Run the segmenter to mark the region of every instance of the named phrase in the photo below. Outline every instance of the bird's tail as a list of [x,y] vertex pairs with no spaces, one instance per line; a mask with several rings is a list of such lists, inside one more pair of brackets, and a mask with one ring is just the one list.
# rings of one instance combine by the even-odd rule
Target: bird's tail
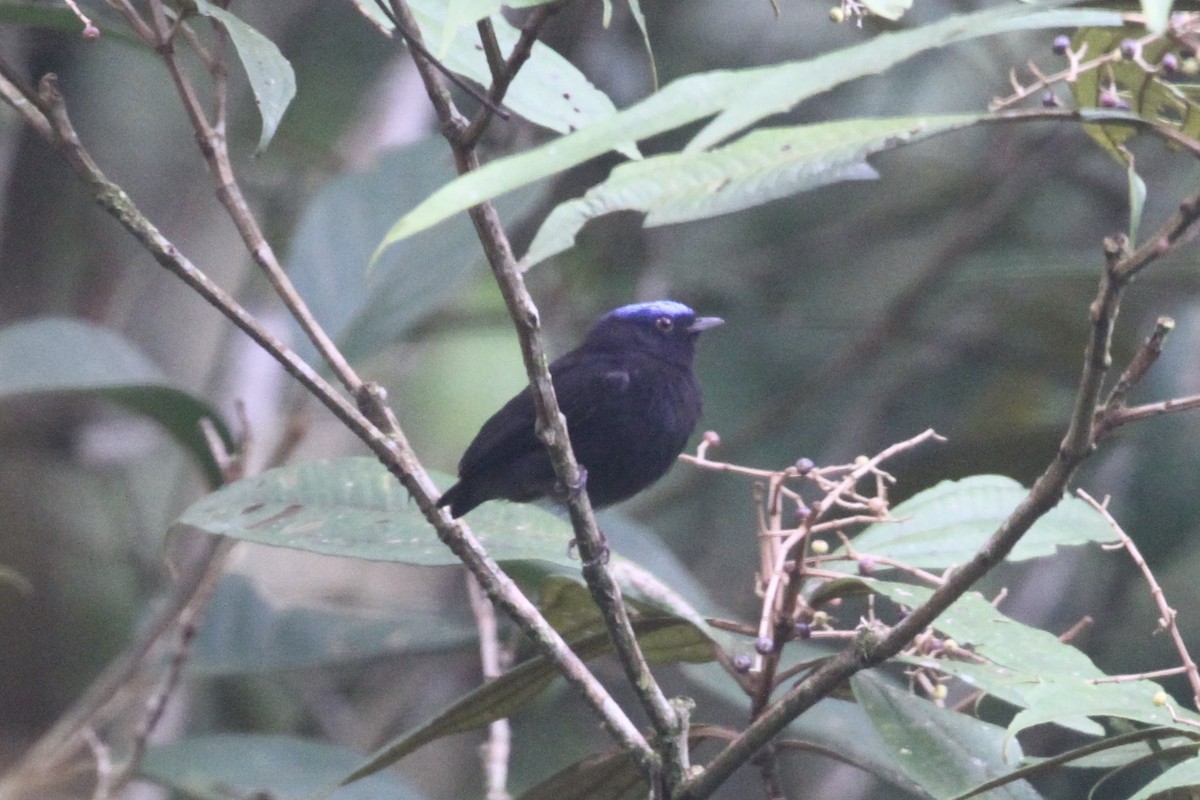
[[436,503],[438,507],[450,507],[451,517],[458,518],[464,515],[479,505],[483,500],[475,497],[465,482],[460,481],[445,492]]

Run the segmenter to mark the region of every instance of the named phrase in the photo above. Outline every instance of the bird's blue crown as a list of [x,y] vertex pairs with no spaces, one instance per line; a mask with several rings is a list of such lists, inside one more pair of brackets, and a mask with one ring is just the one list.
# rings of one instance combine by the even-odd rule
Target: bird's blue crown
[[647,319],[662,316],[678,317],[683,316],[694,316],[695,312],[688,306],[675,301],[665,300],[656,301],[625,305],[610,312],[605,316],[614,318],[627,319]]

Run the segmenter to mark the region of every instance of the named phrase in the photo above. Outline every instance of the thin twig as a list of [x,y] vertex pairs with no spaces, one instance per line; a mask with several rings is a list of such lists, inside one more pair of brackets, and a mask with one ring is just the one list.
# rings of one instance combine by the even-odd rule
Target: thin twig
[[[229,156],[225,127],[226,68],[221,47],[212,56],[212,68],[216,125],[209,122],[188,73],[175,52],[173,36],[174,28],[161,0],[150,0],[149,7],[158,38],[158,50],[170,74],[194,130],[203,155],[216,183],[216,192],[255,262],[264,272],[276,293],[342,384],[354,395],[361,389],[362,381],[315,318],[283,269],[243,195]],[[215,20],[213,26],[218,38],[227,35]]]
[[868,631],[792,688],[707,765],[704,771],[680,787],[675,800],[700,800],[711,795],[739,766],[749,760],[791,721],[855,673],[894,656],[1006,556],[1035,522],[1059,503],[1073,474],[1099,443],[1093,434],[1093,422],[1105,375],[1111,361],[1111,337],[1124,287],[1135,273],[1169,251],[1200,214],[1200,193],[1188,198],[1150,241],[1167,243],[1165,248],[1157,246],[1135,258],[1123,236],[1110,237],[1105,243],[1105,262],[1096,296],[1090,308],[1091,329],[1069,425],[1055,456],[1035,482],[1031,490],[974,556],[946,577],[946,582],[888,631],[873,635]]
[[[468,573],[466,577],[468,594],[479,637],[481,671],[485,683],[498,678],[507,666],[508,656],[500,645],[495,609],[473,575]],[[487,740],[480,748],[481,759],[486,779],[486,800],[509,800],[511,796],[507,789],[509,760],[511,745],[511,731],[508,719],[497,719],[489,724]]]
[[460,139],[463,145],[470,146],[476,143],[486,129],[495,113],[493,109],[499,107],[518,72],[528,59],[544,25],[562,6],[563,2],[553,2],[535,8],[523,26],[518,40],[507,59],[502,58],[491,21],[487,19],[479,21],[479,32],[493,77],[492,84],[488,92],[490,103],[482,106],[466,129],[462,133]]
[[[537,417],[536,433],[549,454],[558,480],[567,490],[567,506],[584,566],[583,575],[604,618],[618,656],[637,697],[650,718],[665,758],[647,746],[630,747],[652,787],[665,783],[667,790],[682,780],[688,767],[686,733],[682,720],[656,682],[637,643],[620,590],[606,567],[606,551],[586,492],[581,471],[571,449],[565,418],[560,410],[548,369],[549,360],[541,338],[539,314],[516,263],[509,240],[493,204],[486,202],[471,208],[468,212],[516,328]],[[454,156],[460,175],[479,168],[478,153],[464,137],[467,126],[434,64],[423,53],[423,48],[411,47],[411,53]],[[389,0],[398,29],[409,30],[414,40],[420,41],[413,14],[404,0]]]
[[[96,202],[123,225],[162,266],[177,276],[249,336],[324,405],[358,437],[403,484],[440,539],[477,577],[491,600],[520,626],[544,656],[550,659],[596,713],[619,745],[632,752],[649,752],[648,744],[620,707],[514,583],[488,555],[468,527],[451,520],[435,505],[439,492],[399,430],[389,437],[375,426],[303,360],[270,333],[257,320],[193,264],[140,212],[125,192],[104,175],[79,140],[71,124],[54,75],[44,76],[35,105],[46,110],[51,126],[50,142],[90,189]],[[89,694],[103,695],[104,689],[95,684]],[[80,717],[91,716],[86,707]]]
[[509,112],[495,104],[484,92],[462,79],[432,54],[425,46],[418,32],[419,28],[414,21],[408,26],[402,15],[397,14],[392,17],[396,30],[411,49],[457,87],[471,96],[491,113],[506,120],[510,118]]
[[1083,489],[1077,489],[1076,494],[1100,513],[1109,524],[1134,563],[1142,574],[1150,589],[1151,594],[1160,612],[1160,626],[1170,634],[1193,692],[1193,704],[1200,711],[1200,672],[1187,647],[1177,625],[1177,611],[1168,604],[1163,590],[1136,545],[1108,510],[1106,502],[1100,503]]

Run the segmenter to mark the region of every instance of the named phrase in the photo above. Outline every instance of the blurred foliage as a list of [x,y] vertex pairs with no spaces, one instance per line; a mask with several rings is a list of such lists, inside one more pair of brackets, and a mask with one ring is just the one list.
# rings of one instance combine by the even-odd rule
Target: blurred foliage
[[[825,185],[734,214],[652,228],[627,211],[589,221],[571,248],[528,274],[552,346],[564,352],[600,312],[632,300],[669,295],[728,322],[701,345],[697,368],[706,392],[705,426],[722,434],[715,458],[776,470],[802,457],[839,464],[932,426],[950,439],[892,462],[898,501],[942,480],[995,472],[1027,484],[1054,454],[1077,379],[1104,236],[1129,227],[1127,173],[1076,124],[1040,123],[972,128],[870,157],[880,179]],[[265,154],[251,158],[264,127],[250,85],[234,74],[230,137],[243,186],[268,235],[366,376],[386,383],[405,431],[429,465],[449,471],[481,420],[524,382],[511,324],[465,223],[425,232],[366,265],[384,231],[451,175],[449,154],[433,138],[427,100],[398,47],[348,4],[301,0],[281,13],[269,3],[232,8],[276,46],[295,72],[297,92]],[[29,582],[0,581],[0,767],[16,760],[118,652],[170,583],[162,533],[205,489],[202,468],[161,429],[145,424],[101,395],[25,393],[0,405],[0,566]],[[163,722],[167,734],[295,732],[368,753],[427,722],[480,683],[458,571],[305,556],[243,545],[202,626],[186,706]],[[236,430],[243,402],[253,466],[261,465],[292,411],[306,431],[296,462],[362,452],[215,313],[155,265],[89,198],[54,153],[6,107],[0,115],[0,328],[45,315],[70,315],[116,332],[156,367],[153,390],[190,414],[217,407]],[[60,7],[0,4],[0,53],[28,79],[58,72],[79,133],[105,169],[208,274],[286,332],[270,292],[231,233],[162,64],[124,35],[117,15],[98,3],[87,5],[103,35],[87,43]],[[604,519],[616,552],[632,558],[704,611],[754,618],[756,554],[751,484],[681,464],[661,484]],[[691,1],[644,6],[660,86],[696,72],[779,64],[859,45],[864,59],[880,34],[911,31],[986,4],[924,0],[898,19],[834,25],[820,3]],[[1188,641],[1199,642],[1197,564],[1196,417],[1178,414],[1130,427],[1090,460],[1078,483],[1110,504],[1158,573]],[[1146,587],[1123,555],[1089,550],[998,572],[981,589],[988,596],[1007,586],[1007,616],[1058,633],[1088,614],[1099,623],[1074,642],[1106,673],[1145,671],[1174,663]],[[1051,72],[1063,63],[1051,50],[1054,29],[981,37],[922,53],[877,76],[870,62],[844,65],[867,76],[778,111],[771,126],[941,113],[980,114],[1030,58]],[[1164,313],[1179,322],[1162,358],[1133,400],[1143,402],[1200,391],[1200,288],[1193,247],[1181,247],[1143,276],[1127,298],[1114,347],[1119,366]],[[605,29],[598,4],[572,3],[556,15],[543,40],[624,109],[654,89],[637,18],[621,3]],[[511,787],[519,792],[608,745],[575,698],[554,685],[517,719]],[[794,725],[805,738],[884,746],[879,732],[915,725],[911,701],[873,676],[855,680],[856,706],[830,699]],[[853,754],[885,783],[811,755],[781,760],[787,784],[835,797],[892,798],[924,779],[865,745]],[[481,783],[475,738],[458,735],[399,762],[411,796],[475,796]],[[533,186],[502,209],[521,253],[551,209],[603,181],[620,160],[610,152]],[[1125,141],[1148,188],[1143,230],[1151,230],[1200,180],[1197,163],[1145,136]],[[215,789],[186,783],[180,763],[249,746],[244,739],[197,739],[153,753],[146,770],[195,797]],[[494,123],[483,146],[496,158],[547,141],[551,133],[516,119]],[[306,794],[357,763],[344,751],[317,749],[307,781],[273,790]],[[1097,775],[1083,770],[1036,777],[1043,797],[1081,797]],[[646,155],[678,152],[701,127],[683,118],[639,144]],[[711,681],[705,723],[744,725],[744,697],[724,698]],[[707,667],[663,667],[668,693],[694,694]],[[1058,752],[1073,734],[1035,729],[1025,751]],[[251,641],[263,646],[259,668],[220,656]],[[938,715],[944,738],[992,740],[993,729],[963,731]],[[264,757],[314,743],[257,739]],[[188,555],[192,540],[174,536],[165,544],[168,564]],[[1109,788],[1127,797],[1152,776],[1142,773]],[[1185,706],[1191,691],[1177,676],[1161,684]],[[743,774],[722,796],[757,791]],[[1007,726],[1015,711],[1007,707],[991,721]]]

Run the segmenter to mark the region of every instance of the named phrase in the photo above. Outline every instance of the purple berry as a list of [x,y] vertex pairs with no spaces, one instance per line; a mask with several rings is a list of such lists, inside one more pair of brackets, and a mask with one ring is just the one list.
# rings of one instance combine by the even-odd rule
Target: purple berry
[[1119,49],[1122,56],[1127,59],[1132,59],[1138,51],[1138,45],[1133,39],[1123,39],[1119,46]]
[[735,671],[741,674],[748,673],[752,665],[752,660],[748,655],[740,654],[733,658],[732,665]]
[[1069,36],[1063,34],[1055,37],[1052,46],[1053,52],[1058,55],[1062,55],[1066,54],[1070,47],[1071,41]]
[[1170,74],[1176,72],[1179,66],[1177,56],[1173,53],[1166,53],[1161,60],[1161,67],[1165,73]]
[[759,654],[764,655],[770,654],[774,648],[773,638],[764,636],[758,638],[755,642],[755,649]]
[[800,475],[804,475],[812,471],[815,467],[815,463],[809,458],[800,458],[795,462],[794,467]]
[[1100,92],[1098,99],[1098,105],[1103,108],[1117,108],[1120,102],[1120,99],[1116,92],[1110,89]]
[[1041,100],[1042,107],[1049,108],[1054,108],[1059,106],[1059,102],[1053,91],[1048,90],[1043,93]]
[[810,624],[806,623],[797,623],[795,626],[795,632],[798,637],[805,640],[810,639],[812,634],[812,628]]

